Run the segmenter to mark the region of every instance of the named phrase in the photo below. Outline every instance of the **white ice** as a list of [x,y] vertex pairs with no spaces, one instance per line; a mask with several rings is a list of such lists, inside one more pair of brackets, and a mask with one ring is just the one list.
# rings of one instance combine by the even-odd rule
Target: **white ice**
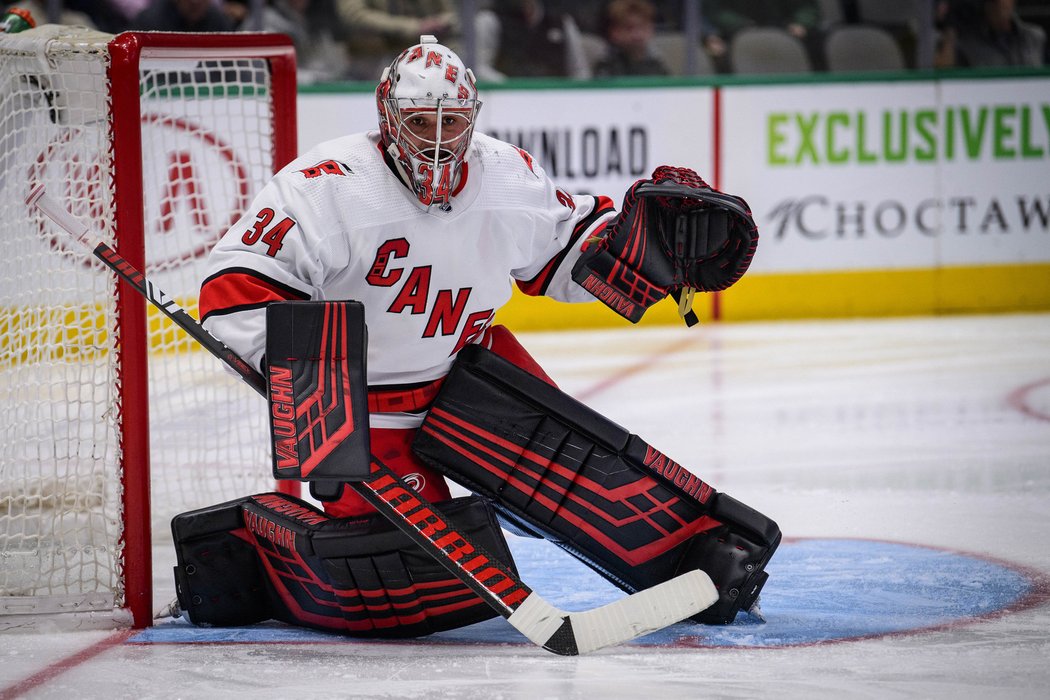
[[[613,331],[521,335],[521,339],[565,390],[639,435],[722,490],[776,519],[788,538],[869,538],[951,549],[993,558],[1030,570],[1045,586],[1050,564],[1050,314],[1020,314],[879,320],[706,325],[698,328],[625,328]],[[4,634],[0,639],[0,698],[197,698],[556,698],[1042,698],[1050,696],[1050,604],[1045,600],[1034,607],[915,634],[771,649],[616,647],[578,658],[557,657],[530,645],[469,645],[343,642],[288,644],[121,644],[111,631]],[[157,603],[172,598],[171,551],[157,550]]]

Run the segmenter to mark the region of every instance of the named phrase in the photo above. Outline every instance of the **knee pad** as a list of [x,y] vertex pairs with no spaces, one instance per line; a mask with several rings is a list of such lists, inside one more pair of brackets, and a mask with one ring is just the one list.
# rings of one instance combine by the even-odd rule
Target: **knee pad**
[[[496,613],[469,588],[382,517],[334,519],[304,502],[281,494],[271,493],[252,496],[176,516],[172,523],[177,555],[175,575],[179,604],[193,624],[237,627],[273,618],[297,625],[355,636],[384,637],[412,637],[457,628],[494,617]],[[513,569],[513,560],[491,508],[477,498],[465,496],[438,504],[442,514],[482,547]]]
[[753,604],[767,578],[764,568],[782,539],[776,522],[715,489],[634,435],[555,388],[483,348],[470,345],[461,352],[413,443],[413,451],[448,477],[492,502],[501,517],[521,531],[542,535],[580,559],[625,591],[636,592],[698,567],[711,575],[721,599],[694,619],[706,623],[728,623]]

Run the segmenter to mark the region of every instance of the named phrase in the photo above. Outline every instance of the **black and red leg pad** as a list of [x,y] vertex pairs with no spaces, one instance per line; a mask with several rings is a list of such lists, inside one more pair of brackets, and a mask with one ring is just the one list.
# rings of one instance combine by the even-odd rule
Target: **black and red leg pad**
[[461,352],[413,443],[413,451],[448,477],[490,501],[502,517],[517,528],[550,539],[629,593],[644,589],[696,567],[708,572],[721,594],[719,602],[693,619],[707,623],[727,623],[752,605],[767,577],[764,568],[781,540],[780,528],[771,519],[719,492],[644,441],[545,382],[479,346],[469,346]]
[[[355,636],[378,637],[414,637],[472,624],[494,617],[496,612],[463,583],[379,515],[361,519],[334,519],[304,502],[282,494],[271,493],[252,496],[176,516],[172,523],[177,556],[175,576],[180,607],[195,625],[238,626],[274,619],[297,625]],[[473,496],[449,500],[439,504],[442,514],[478,544],[513,568],[513,560],[491,507]]]

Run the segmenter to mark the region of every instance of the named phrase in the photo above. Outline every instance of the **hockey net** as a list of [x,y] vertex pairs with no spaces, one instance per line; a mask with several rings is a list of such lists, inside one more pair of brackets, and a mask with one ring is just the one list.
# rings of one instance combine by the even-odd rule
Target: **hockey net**
[[78,28],[49,25],[0,38],[0,428],[0,630],[33,625],[37,620],[75,617],[79,624],[148,624],[152,617],[152,545],[170,540],[169,520],[176,513],[271,488],[265,408],[252,391],[203,352],[84,251],[67,244],[55,227],[23,203],[29,190],[38,183],[193,314],[207,252],[272,173],[295,155],[295,61],[290,42],[277,35],[128,33],[114,36]]

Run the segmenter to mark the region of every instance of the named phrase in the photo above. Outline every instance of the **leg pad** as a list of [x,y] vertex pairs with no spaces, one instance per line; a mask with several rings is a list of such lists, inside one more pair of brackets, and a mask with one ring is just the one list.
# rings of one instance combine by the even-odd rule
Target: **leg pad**
[[[387,637],[413,637],[472,624],[496,616],[495,612],[469,588],[379,515],[360,519],[333,519],[306,503],[283,494],[261,494],[177,516],[172,522],[178,560],[175,575],[180,605],[193,623],[234,627],[274,618],[298,625],[356,636]],[[491,554],[513,567],[511,555],[491,509],[476,497],[464,497],[437,504],[443,515]]]
[[710,623],[731,622],[741,608],[751,604],[765,580],[763,568],[780,542],[780,530],[771,519],[719,492],[644,441],[545,382],[479,346],[469,346],[461,352],[414,441],[413,451],[437,470],[491,502],[503,518],[525,532],[536,533],[556,543],[629,593],[643,589],[697,567],[708,573],[721,593],[720,601],[695,619]]

